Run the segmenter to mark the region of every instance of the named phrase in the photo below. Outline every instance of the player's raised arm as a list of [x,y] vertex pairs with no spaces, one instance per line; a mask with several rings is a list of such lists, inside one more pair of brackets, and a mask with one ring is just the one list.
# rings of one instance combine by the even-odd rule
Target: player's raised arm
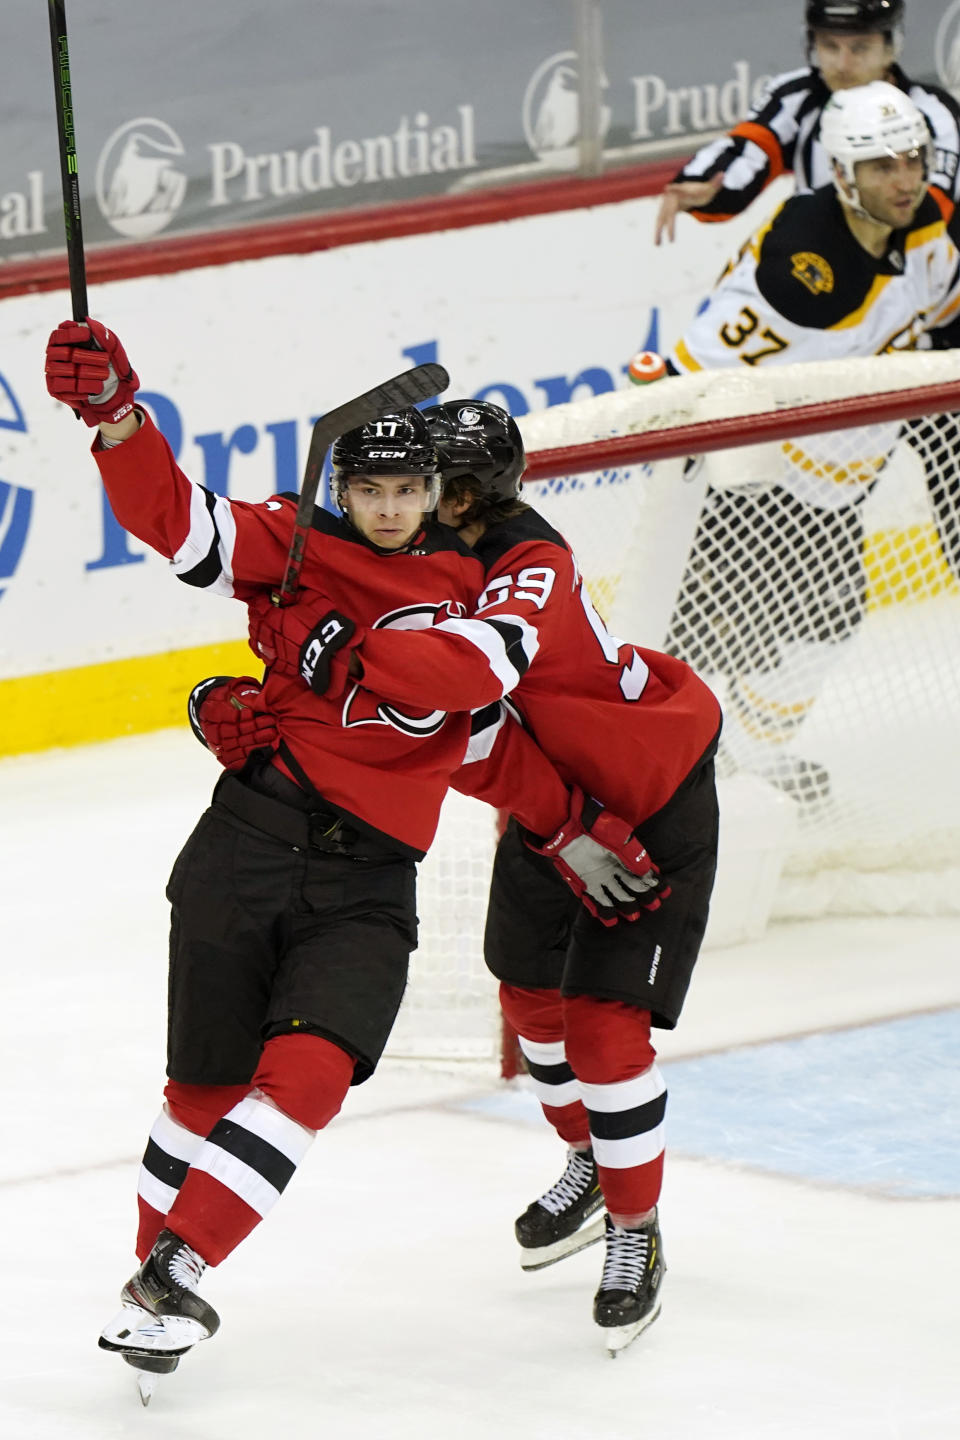
[[89,317],[85,323],[65,322],[50,334],[46,351],[45,373],[48,392],[98,431],[92,452],[116,518],[125,529],[169,560],[179,580],[230,598],[247,587],[273,584],[281,577],[296,507],[288,500],[259,505],[233,502],[190,480],[180,469],[167,442],[145,411],[134,405],[140,381],[117,334]]

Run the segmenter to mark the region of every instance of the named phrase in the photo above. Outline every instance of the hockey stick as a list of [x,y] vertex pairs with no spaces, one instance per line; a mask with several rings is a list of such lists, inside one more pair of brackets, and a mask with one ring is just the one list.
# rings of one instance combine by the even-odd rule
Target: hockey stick
[[49,0],[50,38],[57,112],[60,166],[64,205],[64,221],[73,317],[77,321],[84,321],[88,314],[85,266],[82,232],[78,172],[75,142],[72,96],[65,13],[65,0]]
[[307,536],[311,528],[317,491],[327,451],[339,436],[382,416],[437,396],[449,386],[449,374],[438,363],[427,363],[410,369],[336,408],[320,418],[313,428],[296,516],[295,526],[283,578],[277,597],[279,605],[289,605],[296,597]]

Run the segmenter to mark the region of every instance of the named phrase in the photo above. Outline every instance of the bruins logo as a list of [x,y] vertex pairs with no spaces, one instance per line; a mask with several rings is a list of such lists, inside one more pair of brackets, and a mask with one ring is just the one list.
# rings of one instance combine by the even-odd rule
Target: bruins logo
[[798,280],[814,295],[831,293],[834,287],[834,276],[831,266],[823,257],[811,252],[800,252],[792,255],[792,276]]

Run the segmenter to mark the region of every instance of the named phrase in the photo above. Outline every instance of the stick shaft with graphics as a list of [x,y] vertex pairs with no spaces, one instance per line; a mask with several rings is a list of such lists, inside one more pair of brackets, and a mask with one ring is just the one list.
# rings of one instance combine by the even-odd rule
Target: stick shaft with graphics
[[65,0],[48,0],[50,35],[59,140],[59,155],[64,205],[64,221],[73,317],[77,321],[84,321],[88,314],[85,265],[82,232],[78,171],[75,140],[72,93],[65,13]]

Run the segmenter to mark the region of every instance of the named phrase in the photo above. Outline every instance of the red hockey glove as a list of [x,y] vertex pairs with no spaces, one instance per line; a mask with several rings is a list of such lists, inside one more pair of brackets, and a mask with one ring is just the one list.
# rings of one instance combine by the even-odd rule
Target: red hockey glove
[[117,336],[89,316],[85,323],[66,321],[51,333],[47,344],[45,368],[47,390],[54,398],[71,407],[88,426],[97,426],[102,422],[115,423],[132,410],[134,397],[140,383]]
[[252,651],[278,673],[291,677],[299,676],[299,654],[318,617],[330,607],[330,602],[322,596],[320,610],[299,600],[291,605],[279,606],[269,594],[259,593],[248,604],[248,621],[249,641]]
[[331,607],[331,602],[324,595],[284,607],[276,605],[269,596],[259,595],[248,604],[250,645],[276,673],[301,678],[317,695],[340,694],[349,679],[350,655],[363,638],[364,630],[358,629],[354,621]]
[[618,919],[635,920],[642,909],[656,910],[670,894],[669,886],[661,882],[658,869],[629,825],[575,786],[571,796],[571,808],[568,818],[552,838],[541,844],[526,839],[529,848],[551,859],[557,870],[588,911],[608,927],[616,924]]
[[240,770],[254,751],[275,748],[280,739],[274,717],[270,713],[252,708],[261,694],[261,685],[251,677],[237,677],[215,676],[199,682],[191,692],[188,703],[188,717],[193,732],[227,770]]

